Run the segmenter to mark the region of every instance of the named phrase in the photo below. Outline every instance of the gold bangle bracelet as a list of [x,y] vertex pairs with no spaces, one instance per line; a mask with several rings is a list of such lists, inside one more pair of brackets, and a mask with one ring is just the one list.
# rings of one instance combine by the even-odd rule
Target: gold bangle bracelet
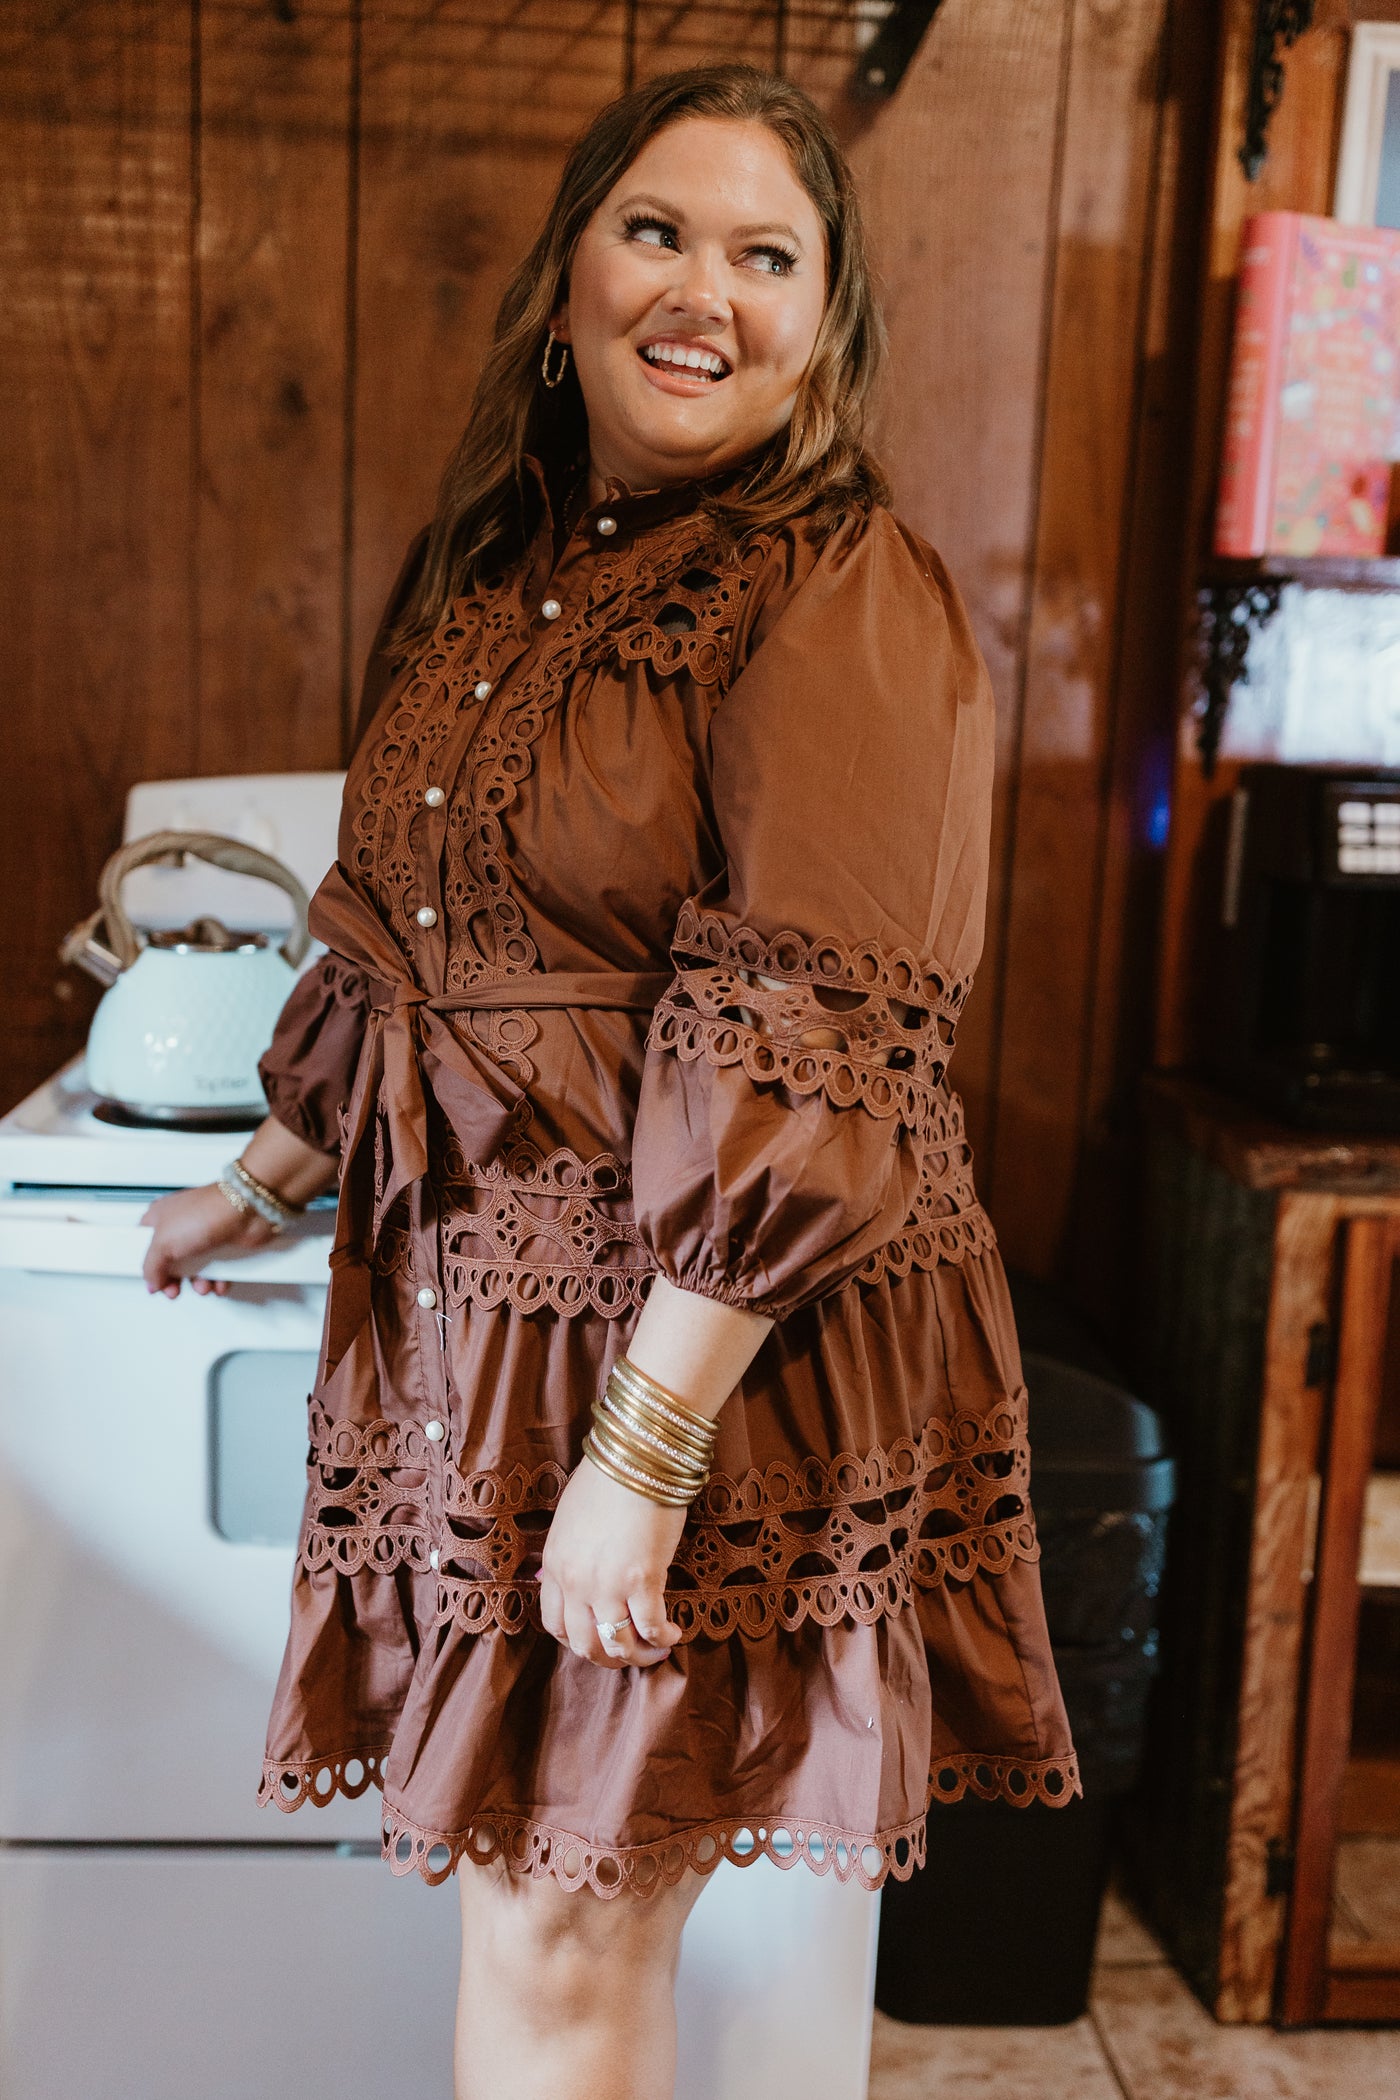
[[681,1465],[703,1470],[709,1467],[713,1454],[715,1438],[703,1440],[683,1438],[656,1412],[611,1382],[595,1404],[595,1416],[600,1411],[607,1418],[626,1425],[650,1444]]
[[698,1492],[708,1476],[707,1469],[692,1461],[680,1459],[673,1451],[651,1439],[640,1436],[632,1427],[595,1408],[593,1416],[593,1433],[600,1446],[609,1452],[660,1476],[668,1483],[692,1495]]
[[612,1393],[606,1393],[598,1404],[606,1420],[619,1424],[670,1463],[684,1470],[707,1470],[711,1453],[683,1450],[649,1424],[643,1414],[632,1409],[628,1402],[619,1401]]
[[645,1374],[624,1354],[615,1361],[610,1374],[632,1384],[642,1398],[648,1401],[663,1413],[670,1413],[677,1427],[705,1437],[712,1437],[717,1431],[713,1421],[688,1407],[684,1401]]
[[658,1489],[687,1503],[692,1502],[704,1484],[693,1477],[678,1476],[654,1464],[648,1455],[592,1432],[592,1447],[631,1476],[643,1477],[654,1483]]
[[616,1360],[592,1409],[592,1425],[584,1443],[584,1453],[607,1477],[664,1506],[687,1507],[707,1484],[718,1428],[640,1370],[625,1355]]
[[605,1412],[631,1424],[643,1432],[661,1448],[683,1462],[706,1468],[712,1457],[715,1444],[714,1436],[703,1439],[682,1435],[658,1412],[636,1398],[623,1387],[610,1381],[598,1403]]
[[584,1441],[584,1454],[594,1466],[617,1484],[638,1493],[657,1504],[673,1507],[688,1507],[692,1497],[668,1491],[650,1476],[630,1467],[624,1467],[611,1460],[599,1449],[591,1433]]

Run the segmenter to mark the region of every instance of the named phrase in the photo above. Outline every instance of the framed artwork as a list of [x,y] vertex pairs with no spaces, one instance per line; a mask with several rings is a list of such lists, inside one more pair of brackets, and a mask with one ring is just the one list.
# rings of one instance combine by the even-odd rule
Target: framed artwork
[[1362,22],[1353,29],[1332,216],[1347,223],[1400,228],[1400,23]]

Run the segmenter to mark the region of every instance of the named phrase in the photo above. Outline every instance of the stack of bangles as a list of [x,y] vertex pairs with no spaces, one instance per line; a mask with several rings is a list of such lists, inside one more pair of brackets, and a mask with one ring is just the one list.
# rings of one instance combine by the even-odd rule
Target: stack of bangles
[[716,1425],[691,1409],[669,1391],[645,1375],[624,1355],[616,1361],[592,1413],[592,1426],[583,1444],[584,1453],[607,1477],[659,1504],[687,1507],[706,1485],[717,1434]]
[[218,1178],[217,1187],[238,1214],[255,1213],[271,1226],[275,1233],[280,1233],[291,1219],[300,1214],[303,1206],[292,1205],[254,1177],[239,1160],[235,1159],[228,1164]]

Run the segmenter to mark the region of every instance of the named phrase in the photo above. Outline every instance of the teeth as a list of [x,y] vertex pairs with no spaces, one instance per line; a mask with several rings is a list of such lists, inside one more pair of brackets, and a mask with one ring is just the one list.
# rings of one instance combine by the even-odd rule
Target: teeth
[[649,362],[700,371],[712,377],[724,376],[728,368],[724,360],[716,354],[696,348],[666,343],[645,346],[642,354]]

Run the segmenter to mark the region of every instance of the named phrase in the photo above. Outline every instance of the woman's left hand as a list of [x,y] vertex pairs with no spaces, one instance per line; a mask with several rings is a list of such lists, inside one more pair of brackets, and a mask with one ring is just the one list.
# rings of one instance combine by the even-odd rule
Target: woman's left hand
[[[661,1505],[613,1481],[585,1458],[566,1484],[550,1526],[539,1579],[542,1617],[548,1633],[581,1657],[603,1667],[650,1666],[664,1659],[682,1632],[667,1616],[663,1587],[684,1528],[685,1509]],[[600,1622],[617,1626],[616,1636],[605,1643],[598,1631]]]

